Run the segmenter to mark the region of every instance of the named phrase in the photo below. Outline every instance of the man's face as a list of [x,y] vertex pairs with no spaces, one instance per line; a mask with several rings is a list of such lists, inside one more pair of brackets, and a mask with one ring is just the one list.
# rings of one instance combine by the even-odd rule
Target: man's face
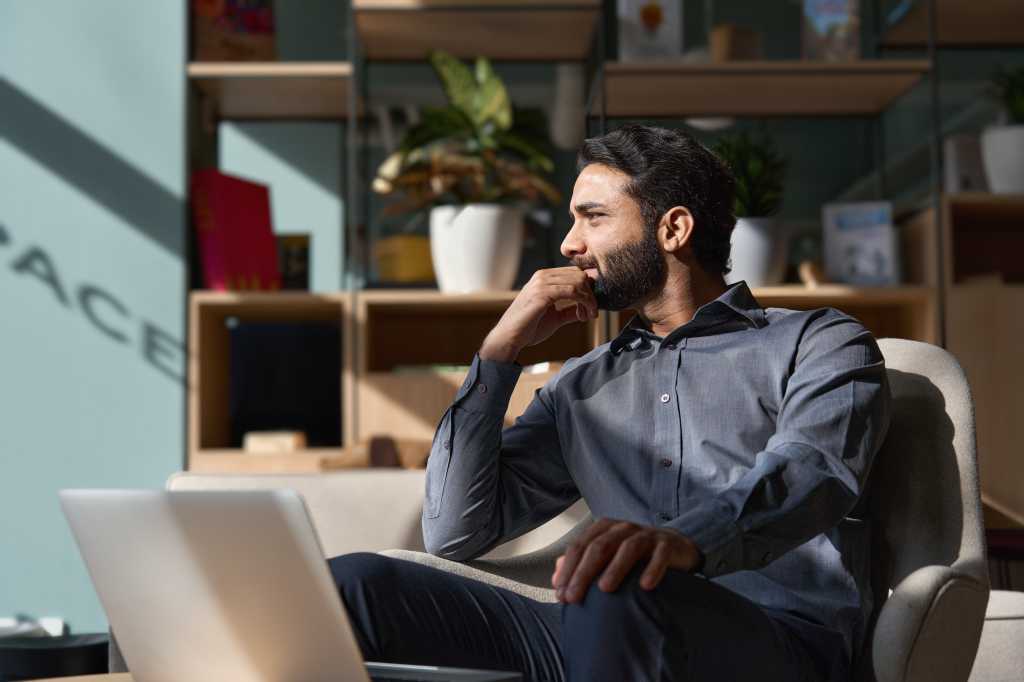
[[638,203],[624,191],[629,179],[626,174],[599,164],[590,164],[577,177],[570,203],[570,210],[574,223],[561,246],[561,253],[575,265],[586,271],[593,283],[595,296],[599,307],[606,310],[620,310],[634,306],[664,285],[667,266],[653,226],[645,226]]

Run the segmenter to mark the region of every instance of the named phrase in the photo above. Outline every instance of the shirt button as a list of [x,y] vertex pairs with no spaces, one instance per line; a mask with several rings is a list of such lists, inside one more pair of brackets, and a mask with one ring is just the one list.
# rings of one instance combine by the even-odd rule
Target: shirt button
[[479,393],[484,394],[487,392],[487,386],[484,384],[479,384],[478,389]]
[[665,347],[669,350],[675,350],[676,348],[676,344],[674,343],[670,343]]
[[669,514],[665,513],[659,513],[659,519],[664,522],[664,521],[668,521],[672,518]]
[[660,401],[663,403],[668,403],[670,400],[670,395],[666,393],[660,396]]
[[671,459],[667,458],[663,458],[660,460],[660,464],[662,468],[669,468],[671,467],[673,463]]
[[444,441],[443,444],[443,449],[448,450],[451,448],[450,444],[448,441]]

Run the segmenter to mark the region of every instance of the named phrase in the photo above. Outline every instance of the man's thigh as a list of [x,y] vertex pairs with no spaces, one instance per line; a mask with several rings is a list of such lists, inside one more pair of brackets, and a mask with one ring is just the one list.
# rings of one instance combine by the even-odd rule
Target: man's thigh
[[374,661],[521,671],[528,680],[562,680],[561,626],[559,605],[536,602],[506,590],[415,563],[368,553],[358,553],[335,557],[328,562],[365,658]]
[[642,566],[633,571],[615,593],[605,593],[593,585],[580,605],[567,606],[563,614],[564,647],[568,681],[625,679],[666,681],[785,680],[789,681],[833,679],[835,656],[843,656],[842,639],[837,633],[827,633],[830,637],[811,642],[789,622],[784,622],[742,596],[704,578],[670,570],[655,590],[645,590],[638,585]]

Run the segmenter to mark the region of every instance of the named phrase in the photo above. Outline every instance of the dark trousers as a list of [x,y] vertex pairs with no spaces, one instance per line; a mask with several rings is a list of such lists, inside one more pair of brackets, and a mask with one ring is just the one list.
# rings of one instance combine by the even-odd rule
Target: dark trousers
[[519,671],[528,680],[583,682],[754,680],[762,681],[843,680],[847,675],[840,635],[784,614],[767,612],[745,598],[706,579],[670,570],[656,589],[647,591],[639,587],[639,569],[633,572],[615,593],[604,593],[594,584],[580,604],[566,605],[537,602],[503,589],[411,562],[361,552],[329,559],[329,564],[365,659],[375,661]]

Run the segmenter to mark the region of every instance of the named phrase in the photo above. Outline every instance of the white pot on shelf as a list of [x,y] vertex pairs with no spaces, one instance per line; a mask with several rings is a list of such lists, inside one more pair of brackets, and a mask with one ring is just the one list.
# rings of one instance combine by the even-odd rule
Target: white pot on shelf
[[460,206],[449,205],[434,207],[430,213],[430,233],[432,261],[440,290],[446,293],[466,293],[484,290],[508,290],[512,288],[520,264],[524,235],[523,211],[517,207],[495,204],[468,204]]
[[738,219],[731,237],[731,250],[730,254],[731,270],[726,276],[727,284],[745,280],[750,287],[768,286],[781,283],[785,275],[786,257],[786,240],[775,218],[757,218],[743,217]]
[[990,190],[994,193],[1024,193],[1024,124],[989,127],[981,133],[982,158]]

